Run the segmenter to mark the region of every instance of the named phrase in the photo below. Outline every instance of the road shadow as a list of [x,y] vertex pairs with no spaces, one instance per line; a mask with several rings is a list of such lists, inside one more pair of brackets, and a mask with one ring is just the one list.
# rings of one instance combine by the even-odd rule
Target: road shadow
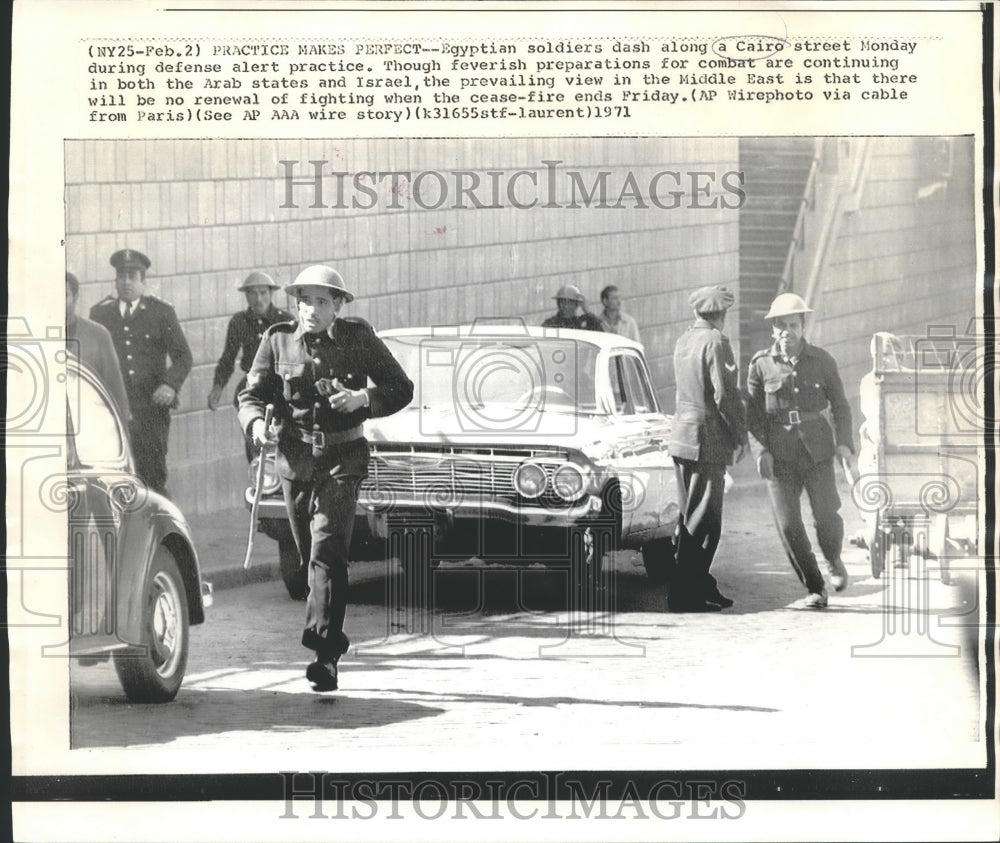
[[[169,744],[180,738],[218,736],[232,732],[261,733],[280,733],[291,738],[319,730],[351,731],[388,726],[438,716],[446,711],[429,700],[414,700],[401,697],[372,697],[311,692],[303,677],[301,692],[272,689],[245,690],[184,688],[169,706],[130,704],[121,693],[75,694],[70,723],[70,749],[130,746],[123,737],[132,736],[135,744],[146,745]],[[106,723],[109,711],[114,715],[116,727],[109,735],[107,728],[96,728],[97,724]],[[227,711],[233,712],[231,717],[224,716]]]

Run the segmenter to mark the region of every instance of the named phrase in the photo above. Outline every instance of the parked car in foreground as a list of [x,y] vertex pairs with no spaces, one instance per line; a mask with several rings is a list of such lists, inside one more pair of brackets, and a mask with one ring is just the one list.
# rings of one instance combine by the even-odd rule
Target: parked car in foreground
[[70,655],[85,665],[111,658],[128,700],[154,704],[174,699],[182,683],[188,659],[190,626],[202,623],[211,600],[211,587],[202,581],[191,533],[182,513],[171,501],[147,488],[136,475],[124,423],[113,400],[96,375],[71,356],[67,363],[67,496],[70,573]]
[[[411,576],[442,561],[475,558],[486,564],[568,567],[576,584],[594,587],[599,581],[604,553],[621,547],[641,548],[647,573],[655,581],[664,581],[673,557],[673,538],[679,514],[673,464],[667,451],[672,420],[658,406],[640,344],[609,333],[479,323],[469,326],[387,330],[379,335],[416,384],[413,404],[393,416],[365,422],[371,448],[369,475],[360,488],[355,542],[394,537],[388,550]],[[260,510],[262,530],[273,535],[286,516],[277,478],[270,469]],[[304,596],[306,586],[296,557],[286,566],[282,549],[283,574],[291,596]],[[416,530],[431,534],[427,545],[400,538]]]

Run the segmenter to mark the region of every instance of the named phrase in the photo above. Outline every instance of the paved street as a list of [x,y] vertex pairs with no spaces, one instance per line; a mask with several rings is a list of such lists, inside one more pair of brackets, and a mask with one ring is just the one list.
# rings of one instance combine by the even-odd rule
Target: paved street
[[[958,570],[950,587],[939,582],[936,569],[889,569],[880,581],[870,578],[866,552],[849,546],[845,558],[852,584],[822,612],[799,607],[803,592],[780,551],[762,487],[750,483],[734,490],[727,503],[727,528],[715,567],[722,589],[736,600],[734,608],[711,615],[675,615],[665,612],[665,589],[649,585],[637,553],[615,554],[612,581],[616,611],[600,614],[569,611],[563,575],[536,571],[516,573],[444,567],[436,575],[436,610],[414,615],[391,607],[402,581],[394,565],[381,562],[354,563],[347,628],[354,646],[343,660],[339,693],[314,694],[303,676],[310,654],[298,642],[304,605],[289,600],[279,580],[219,589],[207,623],[194,629],[187,677],[175,703],[159,707],[127,704],[110,664],[72,668],[72,745],[79,749],[125,750],[118,771],[238,771],[286,769],[656,769],[712,767],[918,767],[980,764],[983,757],[977,729],[979,680],[970,648],[961,642],[975,597],[974,574]],[[847,508],[849,536],[861,522]],[[261,555],[274,544],[262,536]]]

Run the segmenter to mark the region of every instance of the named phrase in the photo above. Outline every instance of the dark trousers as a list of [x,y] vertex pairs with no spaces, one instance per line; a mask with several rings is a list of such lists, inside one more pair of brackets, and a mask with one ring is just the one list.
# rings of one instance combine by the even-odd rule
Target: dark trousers
[[833,459],[814,462],[800,443],[800,451],[794,460],[774,460],[774,477],[767,483],[779,535],[789,560],[798,577],[810,593],[818,593],[825,587],[824,578],[820,571],[803,522],[801,510],[801,494],[805,490],[813,513],[818,543],[826,559],[832,561],[840,558],[844,532],[843,521],[839,514],[840,500],[837,492]]
[[353,442],[332,446],[314,460],[312,477],[307,479],[282,479],[283,492],[292,530],[303,564],[308,564],[308,595],[302,644],[317,653],[317,660],[335,662],[350,646],[343,632],[348,594],[348,558],[360,482],[367,473],[368,440],[360,439]]
[[170,408],[138,404],[133,400],[130,430],[131,443],[137,474],[149,487],[165,495],[167,474],[166,460],[170,422]]
[[[246,436],[241,427],[242,438],[244,446],[245,454],[248,463],[252,461],[256,453],[254,447],[250,438]],[[239,394],[246,386],[247,378],[245,373],[238,383],[234,392],[233,403],[234,408],[239,411]],[[237,419],[237,427],[239,423]]]
[[725,472],[725,464],[706,463],[674,457],[680,509],[676,553],[676,573],[669,597],[670,604],[700,600],[717,589],[717,582],[709,572],[721,537]]

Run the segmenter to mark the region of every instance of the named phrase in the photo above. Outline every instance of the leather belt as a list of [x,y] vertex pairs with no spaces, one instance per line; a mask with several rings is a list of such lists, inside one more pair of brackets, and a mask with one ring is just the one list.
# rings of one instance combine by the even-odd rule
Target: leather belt
[[777,423],[785,425],[798,425],[804,420],[810,420],[820,418],[823,414],[818,411],[805,411],[795,409],[768,414],[771,420]]
[[348,429],[336,431],[308,431],[295,427],[295,437],[305,443],[310,444],[313,448],[322,450],[333,445],[352,442],[363,437],[363,428],[360,424]]

